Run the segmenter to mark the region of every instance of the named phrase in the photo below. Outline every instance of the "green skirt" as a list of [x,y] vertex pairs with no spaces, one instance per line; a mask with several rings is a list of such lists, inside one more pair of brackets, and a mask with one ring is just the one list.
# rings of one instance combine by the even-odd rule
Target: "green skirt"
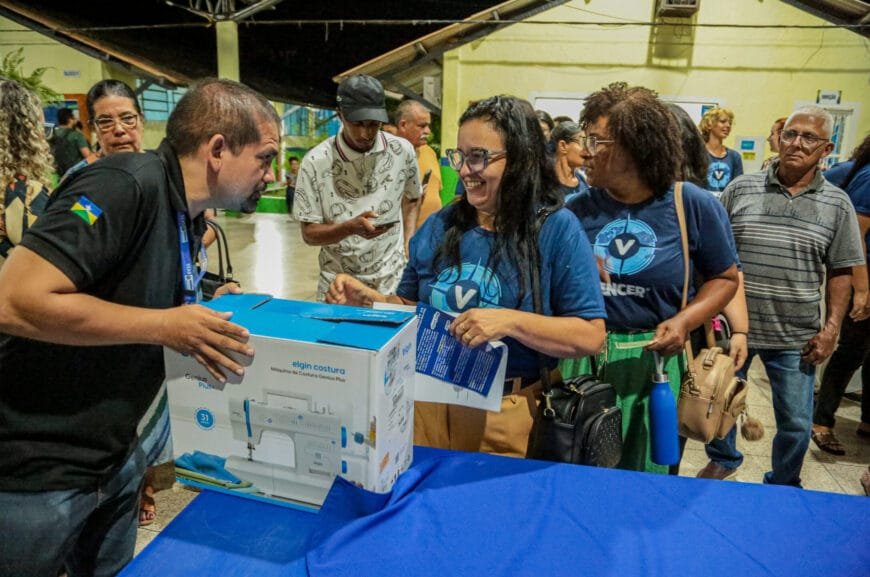
[[[623,469],[667,474],[669,467],[651,462],[649,411],[648,407],[651,382],[655,367],[652,353],[644,350],[643,346],[654,337],[654,331],[634,333],[620,333],[608,332],[605,349],[597,355],[600,380],[612,383],[616,389],[618,405],[622,413],[623,455],[618,467]],[[677,400],[685,363],[683,354],[667,358],[665,369],[670,377],[670,387]],[[562,359],[559,368],[565,379],[591,372],[591,363],[588,357],[577,359]]]

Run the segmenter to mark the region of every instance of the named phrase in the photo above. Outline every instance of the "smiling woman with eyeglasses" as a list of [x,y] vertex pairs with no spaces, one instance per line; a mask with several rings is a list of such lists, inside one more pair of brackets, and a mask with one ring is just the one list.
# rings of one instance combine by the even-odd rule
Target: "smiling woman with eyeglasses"
[[[396,295],[382,295],[348,275],[338,275],[328,291],[327,302],[364,306],[379,301],[407,304],[422,302],[457,315],[450,327],[454,337],[465,347],[485,346],[488,341],[503,339],[508,348],[507,375],[500,413],[449,405],[415,402],[415,444],[468,451],[478,451],[520,457],[526,454],[533,417],[541,395],[539,353],[545,355],[545,369],[555,369],[558,358],[589,354],[599,350],[604,338],[603,306],[591,249],[577,220],[561,206],[556,181],[535,112],[528,102],[513,97],[496,96],[472,104],[460,118],[457,148],[447,151],[447,158],[463,182],[465,193],[454,202],[430,217],[410,241],[410,258]],[[532,251],[539,251],[543,314],[534,313],[530,272]],[[538,230],[538,210],[554,211]]]

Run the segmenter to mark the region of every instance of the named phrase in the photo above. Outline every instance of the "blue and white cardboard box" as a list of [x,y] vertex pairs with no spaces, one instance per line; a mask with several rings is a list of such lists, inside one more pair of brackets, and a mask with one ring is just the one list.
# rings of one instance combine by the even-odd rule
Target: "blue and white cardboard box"
[[361,487],[378,492],[388,492],[399,474],[408,468],[412,459],[416,321],[414,313],[378,310],[276,299],[263,295],[227,295],[204,305],[213,309],[234,312],[231,321],[247,328],[256,354],[242,377],[230,374],[223,385],[191,357],[164,348],[174,451],[181,481],[225,490],[240,495],[321,505],[336,474]]

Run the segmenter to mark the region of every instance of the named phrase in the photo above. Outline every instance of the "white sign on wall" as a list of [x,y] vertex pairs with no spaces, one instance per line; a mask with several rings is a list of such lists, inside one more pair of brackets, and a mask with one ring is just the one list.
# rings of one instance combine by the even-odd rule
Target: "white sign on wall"
[[821,105],[835,105],[840,104],[841,95],[841,91],[835,90],[819,90],[817,94],[817,98],[816,102]]

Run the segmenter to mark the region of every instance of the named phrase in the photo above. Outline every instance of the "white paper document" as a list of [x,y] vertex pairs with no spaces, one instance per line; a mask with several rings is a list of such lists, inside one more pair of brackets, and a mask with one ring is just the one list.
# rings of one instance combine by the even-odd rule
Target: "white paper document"
[[[492,341],[483,346],[473,348],[465,346],[454,338],[448,331],[454,316],[421,303],[416,310],[418,316],[416,357],[415,400],[461,405],[496,412],[500,410],[508,354],[506,345],[500,341]],[[395,306],[376,303],[374,308],[399,308]],[[401,307],[412,311],[413,307]]]

